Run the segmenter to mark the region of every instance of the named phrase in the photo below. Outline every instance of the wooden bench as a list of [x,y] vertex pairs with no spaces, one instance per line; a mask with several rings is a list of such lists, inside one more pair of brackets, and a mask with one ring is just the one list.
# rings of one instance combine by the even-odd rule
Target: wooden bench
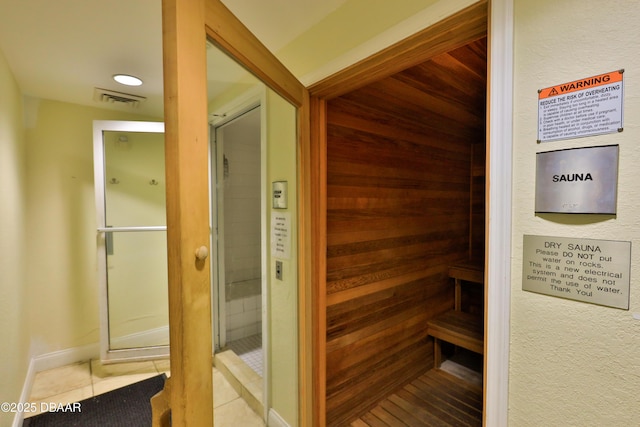
[[462,282],[466,282],[484,285],[484,275],[483,266],[473,263],[465,263],[451,266],[448,275],[454,279],[455,287],[455,294],[454,309],[435,317],[427,322],[427,331],[434,339],[434,367],[439,368],[442,361],[441,346],[441,340],[480,354],[484,353],[484,320],[481,314],[466,313],[461,310]]

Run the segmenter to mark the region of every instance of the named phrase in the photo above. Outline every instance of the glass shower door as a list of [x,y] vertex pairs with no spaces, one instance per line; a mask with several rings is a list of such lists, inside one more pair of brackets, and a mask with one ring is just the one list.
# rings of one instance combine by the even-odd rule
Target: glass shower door
[[158,357],[168,355],[169,334],[168,327],[167,255],[163,124],[148,122],[112,122],[96,121],[94,125],[94,155],[96,198],[98,226],[98,259],[100,290],[101,330],[101,357],[103,361],[112,361]]
[[263,260],[264,244],[262,223],[264,215],[262,184],[263,173],[261,141],[261,108],[252,103],[247,109],[225,121],[213,126],[214,147],[212,154],[213,195],[212,218],[217,233],[215,241],[216,262],[212,274],[214,286],[218,311],[216,329],[218,335],[213,337],[217,350],[228,347],[235,351],[240,346],[246,349],[251,341],[253,350],[261,352],[262,312]]

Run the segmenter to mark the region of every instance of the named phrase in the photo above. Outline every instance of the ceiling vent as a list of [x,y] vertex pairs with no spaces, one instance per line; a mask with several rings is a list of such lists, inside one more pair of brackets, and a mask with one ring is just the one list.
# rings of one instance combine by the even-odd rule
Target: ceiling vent
[[134,108],[138,107],[142,102],[146,101],[145,97],[130,94],[98,88],[94,88],[94,101],[107,103],[128,105]]

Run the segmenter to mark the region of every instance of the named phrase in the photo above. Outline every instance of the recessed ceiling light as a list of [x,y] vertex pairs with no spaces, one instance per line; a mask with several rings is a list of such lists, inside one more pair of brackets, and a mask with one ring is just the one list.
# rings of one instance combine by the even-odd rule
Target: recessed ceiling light
[[143,84],[142,80],[134,76],[123,74],[117,74],[112,77],[115,81],[124,85],[131,86],[139,86]]

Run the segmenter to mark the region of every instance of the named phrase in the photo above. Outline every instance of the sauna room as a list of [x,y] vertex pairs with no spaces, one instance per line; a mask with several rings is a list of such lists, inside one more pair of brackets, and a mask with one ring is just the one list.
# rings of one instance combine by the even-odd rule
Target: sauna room
[[326,120],[326,268],[325,321],[321,326],[320,351],[325,358],[324,412],[328,426],[443,425],[482,425],[482,393],[484,294],[486,102],[487,82],[487,33],[394,74],[324,101]]

